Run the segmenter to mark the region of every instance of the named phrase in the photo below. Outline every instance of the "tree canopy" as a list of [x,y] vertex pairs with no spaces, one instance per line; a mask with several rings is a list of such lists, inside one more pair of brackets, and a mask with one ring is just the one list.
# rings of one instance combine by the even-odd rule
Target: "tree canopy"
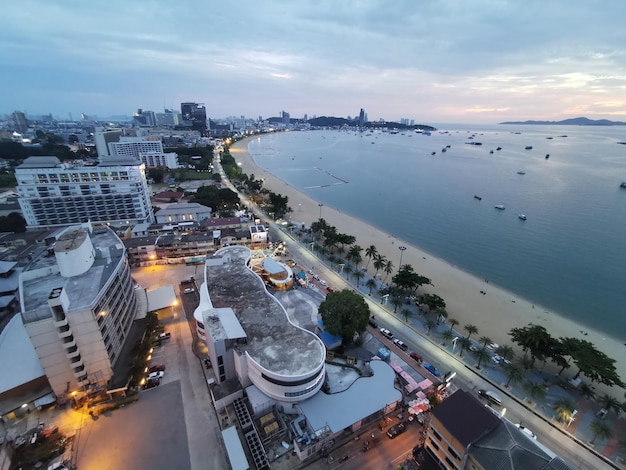
[[341,336],[345,344],[353,341],[355,333],[359,334],[365,331],[370,317],[370,311],[368,306],[363,297],[350,290],[339,291],[328,293],[325,300],[320,304],[319,309],[326,330],[331,334]]
[[239,201],[238,194],[227,188],[220,189],[212,185],[210,186],[200,186],[192,201],[211,208],[214,212],[218,213],[222,211],[228,211],[235,210]]

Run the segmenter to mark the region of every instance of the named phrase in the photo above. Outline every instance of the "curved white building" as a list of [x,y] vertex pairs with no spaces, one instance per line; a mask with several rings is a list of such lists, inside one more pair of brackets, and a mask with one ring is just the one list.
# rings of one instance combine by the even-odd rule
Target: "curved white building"
[[262,279],[249,268],[251,252],[248,248],[237,246],[222,248],[205,262],[205,281],[200,290],[200,304],[194,313],[198,334],[206,341],[217,380],[221,382],[237,377],[244,387],[253,384],[267,396],[283,404],[299,402],[312,396],[319,391],[325,381],[325,348],[321,340],[314,334],[291,323],[282,305],[266,290]]

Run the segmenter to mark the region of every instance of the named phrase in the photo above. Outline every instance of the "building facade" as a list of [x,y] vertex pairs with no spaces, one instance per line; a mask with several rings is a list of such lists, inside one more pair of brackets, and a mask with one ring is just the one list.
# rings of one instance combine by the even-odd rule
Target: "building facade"
[[207,131],[207,121],[206,108],[204,104],[192,102],[181,103],[181,112],[183,121],[183,125],[188,126],[195,130],[203,132]]
[[67,225],[89,221],[116,224],[152,223],[154,219],[145,172],[145,165],[134,162],[118,160],[109,160],[96,166],[87,166],[71,163],[62,163],[55,157],[28,157],[15,171],[20,207],[28,226],[41,228]]
[[43,255],[33,261],[20,276],[20,290],[21,312],[24,325],[54,393],[58,399],[69,399],[73,392],[101,389],[106,387],[113,374],[113,368],[118,358],[137,313],[138,304],[123,244],[110,228],[103,226],[93,229],[90,223],[66,228],[56,238],[54,242]]

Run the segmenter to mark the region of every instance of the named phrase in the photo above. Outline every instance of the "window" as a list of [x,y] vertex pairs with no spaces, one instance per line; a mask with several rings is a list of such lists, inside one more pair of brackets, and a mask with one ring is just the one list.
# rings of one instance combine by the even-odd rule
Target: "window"
[[460,460],[460,457],[451,446],[448,446],[448,451],[455,459]]
[[439,450],[440,449],[436,442],[431,440],[431,443],[432,447],[436,449],[437,450]]
[[441,435],[439,435],[433,428],[433,434],[437,440],[441,441],[442,439]]

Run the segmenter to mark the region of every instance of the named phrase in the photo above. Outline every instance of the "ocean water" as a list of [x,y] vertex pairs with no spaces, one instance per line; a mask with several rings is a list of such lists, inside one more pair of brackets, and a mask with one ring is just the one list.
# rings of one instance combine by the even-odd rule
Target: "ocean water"
[[[408,132],[393,134],[380,132],[318,131],[278,133],[251,140],[247,146],[257,164],[327,206],[336,207],[461,268],[549,309],[622,340],[626,340],[626,190],[618,187],[626,178],[626,146],[616,142],[626,141],[626,127],[523,126],[505,125],[482,127],[441,125],[429,136]],[[292,219],[297,220],[297,208],[293,207]],[[527,220],[519,220],[518,214],[526,214]],[[502,203],[506,210],[494,209]],[[480,147],[467,142],[481,142]]]

